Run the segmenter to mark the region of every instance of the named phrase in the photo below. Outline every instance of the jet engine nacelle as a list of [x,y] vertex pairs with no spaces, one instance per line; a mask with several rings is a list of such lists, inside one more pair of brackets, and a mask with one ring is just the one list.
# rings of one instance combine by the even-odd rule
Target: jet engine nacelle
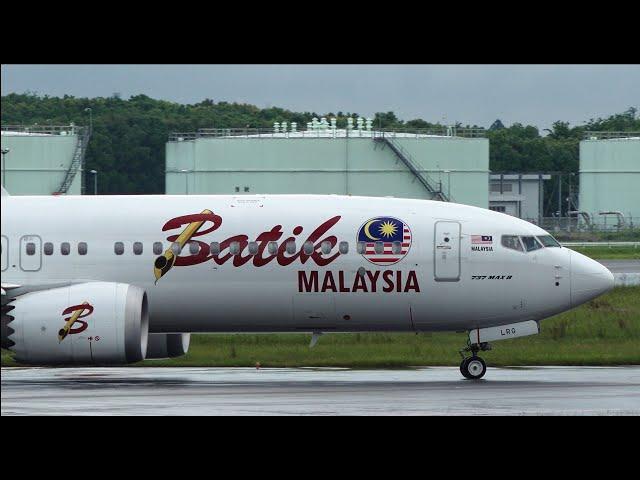
[[148,345],[146,359],[162,359],[179,357],[185,355],[188,351],[189,348],[191,335],[188,333],[175,333],[173,334],[149,334]]
[[32,364],[59,364],[108,365],[138,362],[145,358],[147,349],[149,321],[147,297],[143,289],[130,285],[117,283],[91,282],[29,293],[21,296],[11,302],[8,317],[3,315],[3,323],[8,320],[8,324],[2,330],[2,343],[13,351],[17,362]]

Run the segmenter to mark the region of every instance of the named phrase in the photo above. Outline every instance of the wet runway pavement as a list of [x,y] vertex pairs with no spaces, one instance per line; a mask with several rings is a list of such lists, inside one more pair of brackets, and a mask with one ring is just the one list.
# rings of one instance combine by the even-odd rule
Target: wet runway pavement
[[2,415],[622,415],[640,415],[640,367],[554,367],[532,368],[490,368],[485,379],[477,382],[463,380],[457,367],[437,367],[402,370],[281,369],[205,368],[97,368],[75,369],[20,368],[2,369]]
[[606,267],[613,273],[640,273],[640,260],[627,260],[624,259],[620,260],[597,260]]

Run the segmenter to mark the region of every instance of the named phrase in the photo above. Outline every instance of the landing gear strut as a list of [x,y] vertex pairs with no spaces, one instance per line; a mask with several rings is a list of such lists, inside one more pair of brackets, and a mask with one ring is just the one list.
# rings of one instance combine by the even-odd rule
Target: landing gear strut
[[[477,356],[478,351],[487,351],[492,349],[489,343],[482,343],[480,344],[470,344],[464,349],[460,350],[460,354],[463,360],[460,366],[460,373],[466,378],[470,380],[479,380],[485,375],[487,368],[485,361],[481,357]],[[467,357],[464,354],[471,351],[471,356]]]

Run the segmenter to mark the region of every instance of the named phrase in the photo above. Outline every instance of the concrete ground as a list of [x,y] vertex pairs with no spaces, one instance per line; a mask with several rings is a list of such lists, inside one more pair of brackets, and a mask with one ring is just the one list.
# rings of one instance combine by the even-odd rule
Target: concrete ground
[[621,260],[597,260],[602,264],[608,268],[612,273],[640,273],[640,260],[628,260],[625,259]]
[[207,368],[85,368],[72,369],[18,368],[2,369],[2,415],[461,415],[640,415],[640,367],[576,367],[490,368],[484,380],[475,382],[462,379],[458,368],[436,367],[399,370],[286,369]]

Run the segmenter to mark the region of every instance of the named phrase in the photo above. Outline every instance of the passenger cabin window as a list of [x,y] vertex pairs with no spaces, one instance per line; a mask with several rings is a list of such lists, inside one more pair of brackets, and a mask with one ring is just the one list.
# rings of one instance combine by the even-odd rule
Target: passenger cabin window
[[394,241],[392,245],[392,252],[394,255],[398,255],[402,253],[402,243],[399,241]]
[[537,238],[544,247],[551,248],[561,248],[561,244],[553,237],[550,235],[545,235],[543,236],[538,236]]
[[254,256],[258,254],[259,246],[260,245],[256,242],[250,242],[248,245],[248,250],[250,255]]
[[308,241],[303,244],[303,250],[304,254],[309,256],[312,255],[315,249],[313,242],[309,241]]
[[522,236],[521,239],[526,251],[529,252],[537,250],[542,248],[542,245],[537,241],[535,237],[531,236]]
[[82,256],[87,255],[88,251],[88,246],[86,242],[82,242],[78,243],[78,254]]
[[219,242],[212,242],[210,245],[210,252],[212,255],[217,256],[219,255],[221,250]]
[[374,245],[374,250],[376,254],[380,255],[384,253],[384,243],[380,241],[376,241]]
[[360,240],[357,244],[357,253],[360,254],[364,254],[366,250],[366,243],[361,241]]
[[53,255],[54,251],[54,247],[53,243],[48,242],[44,244],[43,249],[45,255],[49,256]]
[[114,245],[114,253],[117,255],[123,255],[124,253],[124,243],[122,242],[116,242]]
[[512,235],[503,235],[502,238],[501,243],[503,247],[517,251],[524,252],[522,245],[518,236]]
[[31,242],[26,244],[26,254],[29,256],[34,256],[36,253],[36,247],[35,243],[31,243]]
[[349,253],[349,243],[345,241],[339,243],[339,250],[340,254],[345,255]]
[[321,245],[321,250],[324,255],[327,255],[331,253],[332,247],[332,243],[329,241],[323,241]]
[[200,245],[196,242],[190,242],[189,247],[189,251],[192,256],[198,255],[200,252]]
[[230,253],[235,256],[240,254],[240,243],[238,242],[232,242],[230,245]]
[[61,254],[64,256],[66,256],[70,254],[71,248],[69,243],[67,242],[65,242],[61,244]]
[[182,250],[182,249],[179,243],[175,242],[171,244],[171,250],[174,255],[174,256],[178,256],[181,254]]
[[133,245],[133,253],[136,255],[142,255],[144,250],[143,243],[139,242],[135,242]]
[[291,255],[295,254],[297,250],[295,241],[290,241],[286,243],[286,252]]
[[160,242],[155,242],[153,245],[153,253],[156,255],[162,255],[163,251],[163,244]]
[[276,255],[278,252],[278,246],[277,242],[273,241],[272,241],[268,243],[268,253],[272,255]]

